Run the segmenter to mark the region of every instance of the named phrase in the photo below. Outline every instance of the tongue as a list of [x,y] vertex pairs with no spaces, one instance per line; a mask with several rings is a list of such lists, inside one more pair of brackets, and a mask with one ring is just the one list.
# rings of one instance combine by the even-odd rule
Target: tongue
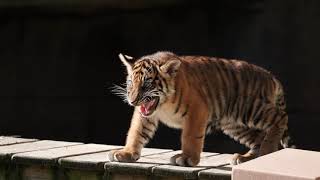
[[146,108],[142,105],[140,107],[140,111],[143,115],[147,115],[148,113]]
[[154,103],[154,100],[152,100],[146,103],[142,104],[141,103],[140,109],[141,113],[145,115],[149,114],[150,110],[150,106],[151,108]]

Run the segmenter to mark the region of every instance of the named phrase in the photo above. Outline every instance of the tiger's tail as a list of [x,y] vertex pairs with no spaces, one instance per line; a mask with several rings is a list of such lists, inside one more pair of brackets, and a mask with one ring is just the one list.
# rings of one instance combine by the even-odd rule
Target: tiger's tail
[[296,148],[296,144],[295,146],[294,143],[292,139],[289,134],[288,130],[285,130],[285,131],[282,138],[280,142],[283,148]]

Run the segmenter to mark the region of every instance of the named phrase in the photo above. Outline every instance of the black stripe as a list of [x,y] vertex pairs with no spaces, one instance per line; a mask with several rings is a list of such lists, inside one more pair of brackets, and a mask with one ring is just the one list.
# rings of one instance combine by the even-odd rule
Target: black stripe
[[149,141],[148,136],[146,136],[140,132],[138,133],[145,141]]
[[247,120],[246,118],[247,114],[248,104],[247,103],[247,99],[244,99],[244,101],[241,114],[242,115],[241,118],[243,124],[246,124]]
[[143,131],[142,130],[142,134],[147,137],[148,137],[149,141],[152,137],[150,135]]
[[139,132],[139,135],[145,139],[147,141],[149,141],[151,138],[149,135],[144,132]]
[[160,76],[158,76],[158,77],[160,81],[160,83],[163,83],[165,88],[168,89],[168,85],[165,79]]
[[230,106],[228,112],[230,115],[235,115],[233,114],[237,113],[236,105],[237,105],[238,98],[235,94],[232,98],[231,103],[228,105]]
[[159,90],[163,92],[163,87],[161,82],[158,76],[156,76],[155,81],[158,81],[157,85],[159,86]]
[[147,66],[145,61],[142,61],[141,65],[142,63],[142,69],[146,69]]
[[143,140],[142,142],[141,139],[138,139],[138,140],[140,144],[144,144]]
[[281,116],[281,120],[284,119],[285,116],[287,116],[287,113],[284,112]]
[[235,74],[239,71],[237,71],[233,68],[234,69],[230,70],[230,72],[232,79],[234,82],[234,89],[236,92],[236,94],[240,94],[239,89],[239,82],[237,76],[237,74]]
[[268,129],[273,126],[276,121],[276,120],[279,116],[280,115],[276,112],[273,112],[272,117],[270,119],[267,117],[266,116],[266,121],[267,119],[270,120],[264,123],[266,124],[262,126],[262,128],[266,126],[267,127],[263,129]]
[[255,125],[256,120],[257,122],[258,117],[257,117],[258,115],[261,119],[262,109],[263,108],[262,105],[258,104],[257,107],[257,108],[254,112],[251,118],[251,122]]
[[241,111],[242,103],[241,103],[243,99],[243,97],[239,97],[237,103],[236,101],[237,106],[236,111],[235,119],[236,121],[239,117]]
[[244,115],[245,115],[247,107],[246,101],[246,97],[242,97],[242,102],[240,106],[241,106],[240,109],[240,113],[239,113],[241,121],[241,123],[245,123]]
[[229,100],[230,94],[230,84],[228,84],[229,80],[228,71],[228,69],[224,61],[220,60],[221,61],[218,61],[222,69],[221,74],[222,79],[223,77],[223,81],[225,85],[225,92],[227,92],[227,100]]
[[154,126],[155,129],[157,126],[155,123],[148,119],[145,119],[147,123],[148,122],[150,124]]
[[179,96],[180,94],[177,106],[174,113],[176,114],[178,112],[181,105],[182,97],[182,90],[180,90]]
[[[191,74],[191,75],[195,81],[196,80],[198,82],[202,82],[202,80],[199,76],[199,74],[197,70],[200,70],[200,68],[199,64],[194,63],[193,66],[193,68],[190,68],[189,71]],[[202,89],[202,86],[200,85],[196,86],[192,85],[191,87],[195,88],[197,92],[198,92],[201,97],[202,100],[205,101],[206,101],[207,98],[206,97]]]
[[256,79],[256,72],[253,71],[252,73],[252,70],[253,68],[251,64],[250,63],[249,70],[250,68],[249,74],[250,80],[250,84],[251,86],[247,88],[251,90],[250,94],[252,95],[250,96],[254,96],[254,91],[257,80]]
[[152,130],[144,125],[145,124],[142,124],[143,130],[145,129],[150,132],[153,133],[153,130]]
[[231,108],[231,104],[233,104],[234,98],[230,98],[227,102],[228,102],[227,105],[227,111],[226,109],[227,116],[230,116],[232,112]]
[[261,76],[259,72],[256,72],[252,74],[254,79],[252,90],[252,94],[256,97],[258,96],[259,89],[261,85],[260,82],[264,82],[264,79],[260,78]]
[[247,124],[250,120],[250,118],[254,109],[255,105],[253,99],[251,98],[247,101],[249,101],[249,106],[246,113],[246,122]]
[[[246,92],[248,87],[249,87],[249,80],[247,74],[248,76],[247,72],[247,68],[243,68],[245,69],[242,69],[241,73],[242,85],[244,88],[243,87],[243,92],[241,92],[241,94],[246,95],[248,95],[248,92]],[[246,65],[247,67],[247,64]]]
[[261,149],[260,148],[260,143],[262,142],[256,142],[258,138],[262,137],[261,136],[260,133],[264,133],[258,130],[256,130],[252,136],[247,142],[249,147],[252,145],[254,146],[250,149],[253,149],[258,148],[257,150]]
[[[224,96],[224,103],[222,99],[220,100],[222,104],[225,105],[226,105],[226,101],[228,101],[228,93],[225,92],[228,92],[228,89],[225,78],[223,71],[221,68],[221,63],[222,65],[221,59],[220,61],[218,57],[216,62],[217,62],[216,66],[217,72],[217,76],[219,76],[220,84],[221,82],[221,87],[219,93],[220,93],[220,97],[223,96]],[[222,107],[222,105],[221,103],[221,109],[220,107],[221,115],[222,117],[225,113],[226,107]],[[221,93],[223,92],[224,94]],[[225,97],[224,95],[225,93]]]
[[182,114],[182,117],[186,116],[188,112],[189,106],[189,104],[187,104],[185,112]]
[[260,113],[259,114],[257,118],[255,118],[253,122],[254,126],[256,126],[264,115],[264,118],[268,117],[266,115],[274,108],[269,108],[265,110]]
[[248,129],[250,130],[248,130],[245,132],[241,134],[239,134],[241,135],[237,137],[239,141],[252,133],[252,130]]
[[[278,121],[279,122],[273,122],[273,124],[277,123],[278,125],[284,118],[284,117],[288,116],[286,115],[288,114],[284,113],[280,116],[279,112],[278,114],[277,112],[277,116],[280,117]],[[269,128],[269,127],[268,126],[268,128]]]
[[[208,72],[207,71],[206,67],[209,65],[205,62],[204,63],[206,64],[203,64],[199,65],[199,69],[200,73],[203,78],[203,83],[205,83],[205,88],[206,92],[205,94],[209,97],[207,97],[203,100],[207,101],[207,104],[210,104],[213,102],[213,98],[211,90],[211,87],[209,83],[210,80],[207,78],[207,74],[204,72]],[[208,102],[209,100],[209,103]]]
[[[221,79],[219,73],[217,73],[217,65],[215,59],[212,59],[210,66],[210,71],[214,72],[216,74],[216,78],[215,79],[219,82],[215,82],[214,81],[214,85],[216,88],[212,88],[212,90],[222,88],[220,87],[221,81]],[[222,103],[223,104],[221,96],[222,96],[219,90],[213,92],[213,96],[214,100],[212,101],[217,102],[212,104],[217,104],[218,107],[214,107],[214,108],[219,110],[220,114],[219,115],[221,118],[223,114],[222,113],[224,112],[221,112],[223,108],[222,105],[223,107]],[[213,83],[212,81],[211,86],[212,84],[213,86],[212,82]]]

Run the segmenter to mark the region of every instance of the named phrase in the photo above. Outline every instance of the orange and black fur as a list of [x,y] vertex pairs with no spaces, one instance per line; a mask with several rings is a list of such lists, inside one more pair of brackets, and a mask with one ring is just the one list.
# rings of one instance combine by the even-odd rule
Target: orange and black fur
[[129,162],[136,161],[140,156],[141,149],[153,136],[157,128],[159,121],[171,127],[182,129],[181,142],[182,153],[171,157],[171,163],[182,166],[196,166],[199,162],[204,143],[205,135],[215,130],[220,130],[242,144],[251,149],[245,154],[234,154],[231,164],[237,164],[278,150],[280,142],[284,148],[288,146],[287,126],[288,118],[285,108],[284,93],[280,82],[269,72],[257,66],[242,61],[200,56],[178,56],[169,52],[158,52],[154,54],[142,57],[136,60],[128,56],[119,55],[121,60],[127,68],[128,74],[126,88],[120,88],[116,91],[121,94],[129,104],[135,107],[125,146],[122,150],[112,151],[109,155],[110,161],[120,161]]

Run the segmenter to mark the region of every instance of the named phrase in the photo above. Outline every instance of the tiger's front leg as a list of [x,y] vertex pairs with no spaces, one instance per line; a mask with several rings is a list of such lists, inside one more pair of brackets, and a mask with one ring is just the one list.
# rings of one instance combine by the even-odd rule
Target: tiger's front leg
[[116,150],[112,151],[108,154],[110,162],[111,161],[128,162],[132,162],[137,161],[140,157],[142,148],[146,145],[153,136],[157,128],[158,124],[158,120],[154,120],[143,117],[142,117],[137,108],[135,108],[131,122],[130,128],[127,135],[126,144],[124,148],[120,150]]
[[170,159],[171,163],[176,165],[183,166],[196,166],[200,161],[200,155],[203,149],[203,147],[205,136],[206,126],[208,118],[208,114],[205,107],[199,104],[196,107],[196,104],[190,113],[189,113],[184,121],[182,129],[181,141],[182,147],[181,146],[182,152],[182,153],[174,156]]

